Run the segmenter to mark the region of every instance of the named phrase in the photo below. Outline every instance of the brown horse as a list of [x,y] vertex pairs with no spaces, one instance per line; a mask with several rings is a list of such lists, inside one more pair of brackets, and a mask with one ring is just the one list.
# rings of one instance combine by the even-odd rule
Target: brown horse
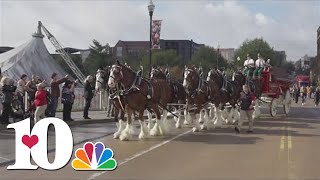
[[[170,89],[169,90],[171,93],[170,99],[168,103],[177,104],[185,104],[186,102],[186,94],[183,86],[182,83],[174,79],[170,78],[169,70],[167,67],[164,73],[161,68],[155,68],[153,67],[151,71],[151,75],[150,78],[153,79],[157,80],[158,79],[166,80],[166,81],[169,85]],[[182,116],[182,111],[178,109],[180,108],[179,105],[175,105],[173,106],[178,112],[178,117],[176,120],[176,128],[181,128]],[[167,115],[167,111],[165,110],[164,109],[163,114],[164,118],[162,119],[166,120]]]
[[128,115],[127,124],[126,128],[122,131],[120,136],[120,140],[129,140],[132,134],[132,115],[135,111],[138,112],[139,121],[141,126],[141,131],[139,135],[140,139],[146,138],[148,134],[148,130],[145,122],[143,116],[145,110],[148,109],[152,110],[156,115],[156,123],[149,133],[152,135],[163,135],[166,133],[162,122],[160,113],[159,106],[166,107],[169,98],[161,98],[167,96],[168,92],[166,87],[168,86],[165,80],[156,80],[148,81],[142,78],[140,82],[137,74],[128,67],[121,64],[118,60],[111,68],[108,83],[109,88],[115,88],[119,82],[123,88],[121,95],[124,100],[124,106],[125,110]]
[[[203,80],[202,75],[202,69],[200,68],[198,69],[194,67],[191,68],[185,67],[184,78],[183,87],[184,85],[187,95],[187,111],[189,112],[191,105],[195,105],[196,109],[194,113],[194,119],[196,115],[200,113],[200,117],[199,121],[195,121],[195,126],[193,129],[194,132],[199,131],[200,128],[205,129],[210,128],[209,123],[210,123],[209,118],[209,111],[207,107],[211,101],[212,103],[214,99],[219,90],[217,84],[211,81],[207,81]],[[199,122],[203,122],[203,124],[201,128]]]
[[[231,110],[229,114],[225,120],[227,123],[232,121],[233,116],[236,120],[238,117],[238,113],[235,113],[236,107],[236,105],[240,97],[240,93],[242,90],[242,85],[245,84],[245,76],[243,76],[241,72],[234,73],[232,81],[227,80],[221,73],[216,70],[212,69],[213,70],[210,70],[208,74],[207,81],[211,81],[216,83],[218,86],[219,90],[218,95],[215,99],[216,113],[216,120],[214,124],[217,126],[222,126],[222,119],[223,121],[222,114],[221,114],[224,110],[227,103],[231,104]],[[216,105],[219,104],[218,106]]]
[[[114,88],[109,88],[107,84],[109,78],[110,70],[111,66],[108,66],[104,68],[100,68],[97,72],[96,77],[96,88],[95,86],[96,91],[101,91],[99,92],[107,91],[109,96],[109,97],[105,97],[105,99],[110,98],[112,103],[114,107],[114,121],[117,122],[118,131],[114,133],[114,138],[119,138],[120,134],[125,127],[124,120],[125,112],[123,107],[124,101],[119,94],[120,90],[120,88],[119,84]],[[120,115],[120,121],[119,118],[119,113]]]

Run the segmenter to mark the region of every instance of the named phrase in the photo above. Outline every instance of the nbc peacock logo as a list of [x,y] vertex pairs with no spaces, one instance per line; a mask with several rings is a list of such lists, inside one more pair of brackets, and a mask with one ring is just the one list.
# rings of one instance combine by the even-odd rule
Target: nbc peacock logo
[[117,163],[113,156],[114,155],[112,149],[108,148],[105,148],[104,144],[100,142],[98,142],[94,144],[92,142],[88,142],[84,144],[83,148],[80,148],[76,150],[75,154],[76,158],[72,161],[72,167],[76,170],[82,170],[86,171],[91,170],[103,170],[110,171],[114,170],[117,166]]

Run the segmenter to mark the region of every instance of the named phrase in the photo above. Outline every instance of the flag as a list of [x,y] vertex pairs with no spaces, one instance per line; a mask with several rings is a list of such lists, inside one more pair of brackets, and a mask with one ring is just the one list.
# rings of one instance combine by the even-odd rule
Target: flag
[[162,20],[153,20],[152,23],[152,49],[160,49],[160,38],[161,24]]

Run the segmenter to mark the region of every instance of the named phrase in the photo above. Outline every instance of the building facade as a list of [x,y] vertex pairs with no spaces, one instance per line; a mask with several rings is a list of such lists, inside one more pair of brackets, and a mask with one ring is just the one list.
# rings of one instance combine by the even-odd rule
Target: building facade
[[[145,54],[149,52],[150,46],[149,41],[123,41],[119,40],[115,46],[113,48],[113,57],[116,58],[121,58],[126,57],[131,60],[131,59],[138,60],[142,58]],[[179,56],[183,59],[184,63],[186,63],[191,60],[192,55],[200,48],[204,46],[203,44],[198,44],[194,42],[191,40],[165,40],[161,39],[160,42],[160,48],[166,50],[175,50],[178,56]]]
[[275,57],[277,61],[280,61],[275,65],[279,65],[279,66],[284,64],[284,62],[285,64],[287,60],[286,57],[287,59],[286,52],[284,51],[275,51],[275,56],[277,57]]
[[234,62],[235,50],[234,48],[220,48],[219,50],[219,54],[226,59],[228,63],[230,63]]
[[175,50],[177,54],[178,55],[182,58],[183,62],[183,64],[185,64],[191,60],[192,56],[196,51],[202,47],[204,47],[204,44],[198,44],[194,42],[192,41],[194,40],[165,40],[161,39],[160,42],[160,47],[161,49],[170,50]]
[[311,66],[311,57],[310,57],[307,55],[305,55],[305,56],[301,58],[301,69],[304,70],[309,70]]
[[150,44],[149,41],[125,41],[119,40],[116,45],[112,48],[112,53],[114,58],[116,58],[120,59],[124,57],[126,57],[129,59],[138,59],[140,58],[149,51]]

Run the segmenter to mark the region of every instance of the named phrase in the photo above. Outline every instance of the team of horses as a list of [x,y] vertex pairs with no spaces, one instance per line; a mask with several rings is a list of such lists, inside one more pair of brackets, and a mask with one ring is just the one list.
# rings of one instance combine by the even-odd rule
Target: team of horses
[[[153,67],[150,74],[150,79],[145,79],[138,73],[134,71],[128,66],[117,61],[114,65],[98,69],[96,76],[96,91],[108,90],[110,99],[114,106],[115,110],[114,118],[117,123],[118,130],[114,133],[114,138],[118,138],[121,140],[130,140],[134,132],[133,120],[137,115],[140,125],[139,139],[144,139],[150,136],[162,136],[168,133],[170,126],[167,117],[168,113],[173,115],[175,120],[175,127],[180,129],[182,125],[194,124],[193,131],[206,130],[222,126],[223,122],[228,123],[232,123],[239,119],[239,113],[237,107],[242,87],[246,82],[246,77],[240,72],[234,72],[232,79],[228,79],[218,69],[211,69],[206,78],[201,67],[185,67],[183,82],[170,77],[169,69],[163,70],[158,67]],[[144,121],[144,111],[148,111],[148,122]],[[227,112],[225,109],[227,105],[232,109]],[[155,123],[152,119],[153,114],[155,115]],[[198,115],[199,119],[195,120]]]

